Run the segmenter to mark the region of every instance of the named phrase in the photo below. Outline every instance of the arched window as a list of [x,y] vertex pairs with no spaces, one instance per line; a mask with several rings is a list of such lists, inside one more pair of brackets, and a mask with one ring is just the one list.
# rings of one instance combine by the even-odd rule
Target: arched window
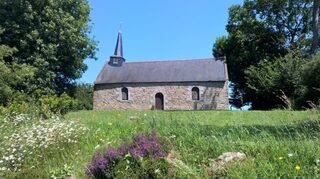
[[125,87],[124,86],[121,90],[122,96],[122,100],[128,100],[128,89]]
[[192,100],[199,100],[200,99],[199,92],[199,88],[197,87],[193,87],[192,90]]

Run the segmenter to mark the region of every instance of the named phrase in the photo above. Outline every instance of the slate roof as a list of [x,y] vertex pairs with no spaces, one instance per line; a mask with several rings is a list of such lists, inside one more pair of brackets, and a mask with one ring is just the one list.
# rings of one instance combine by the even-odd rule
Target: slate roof
[[161,83],[168,82],[203,82],[224,81],[228,80],[227,70],[226,66],[224,62],[213,58],[209,58],[205,59],[180,60],[160,61],[136,62],[124,62],[121,67],[110,66],[107,62],[103,67],[96,79],[95,84],[103,84],[126,83],[152,83],[157,82]]

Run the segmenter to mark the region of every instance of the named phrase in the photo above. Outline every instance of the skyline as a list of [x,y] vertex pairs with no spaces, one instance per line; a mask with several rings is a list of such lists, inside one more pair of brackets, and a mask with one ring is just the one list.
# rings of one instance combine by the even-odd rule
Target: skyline
[[123,52],[127,62],[165,60],[195,59],[212,57],[212,47],[215,39],[220,36],[228,34],[225,29],[228,18],[228,8],[232,5],[243,3],[239,0],[230,0],[217,3],[209,0],[194,1],[190,0],[183,1],[177,0],[173,2],[169,0],[164,0],[160,2],[152,2],[145,0],[132,1],[120,0],[115,2],[111,1],[100,1],[88,0],[91,8],[92,33],[89,35],[98,41],[98,50],[96,54],[97,60],[90,59],[86,59],[85,62],[88,66],[88,70],[83,75],[81,79],[77,80],[78,82],[93,83],[99,72],[105,63],[113,53],[115,49],[117,34],[120,29],[120,24],[122,24],[123,46]]

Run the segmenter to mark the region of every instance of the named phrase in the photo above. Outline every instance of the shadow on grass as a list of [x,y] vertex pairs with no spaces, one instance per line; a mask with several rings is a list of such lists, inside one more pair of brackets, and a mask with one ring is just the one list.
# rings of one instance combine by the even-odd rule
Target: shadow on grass
[[[237,136],[241,138],[253,137],[273,137],[281,139],[285,138],[292,139],[299,138],[312,139],[320,137],[320,120],[311,120],[290,124],[286,124],[274,126],[270,125],[249,125],[229,126],[225,126],[221,127],[213,125],[204,125],[192,122],[193,123],[186,123],[179,121],[174,120],[169,122],[156,122],[154,127],[172,133],[176,133],[181,135],[184,132],[190,132],[194,135],[203,136],[224,136],[228,135],[233,136]],[[167,130],[162,128],[167,125]]]

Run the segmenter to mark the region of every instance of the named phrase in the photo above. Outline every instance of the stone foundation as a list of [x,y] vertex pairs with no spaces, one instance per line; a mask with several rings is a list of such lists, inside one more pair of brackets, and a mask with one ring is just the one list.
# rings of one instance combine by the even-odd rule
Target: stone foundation
[[[155,105],[155,95],[160,92],[164,95],[164,110],[191,110],[228,109],[228,81],[225,82],[207,82],[173,83],[146,83],[124,84],[96,84],[95,87],[93,102],[94,109],[144,109],[142,110],[154,109]],[[192,93],[191,91],[193,87],[198,87],[200,92],[200,100],[192,100]],[[122,87],[128,88],[129,94],[129,100],[122,100],[122,95],[121,91]]]

